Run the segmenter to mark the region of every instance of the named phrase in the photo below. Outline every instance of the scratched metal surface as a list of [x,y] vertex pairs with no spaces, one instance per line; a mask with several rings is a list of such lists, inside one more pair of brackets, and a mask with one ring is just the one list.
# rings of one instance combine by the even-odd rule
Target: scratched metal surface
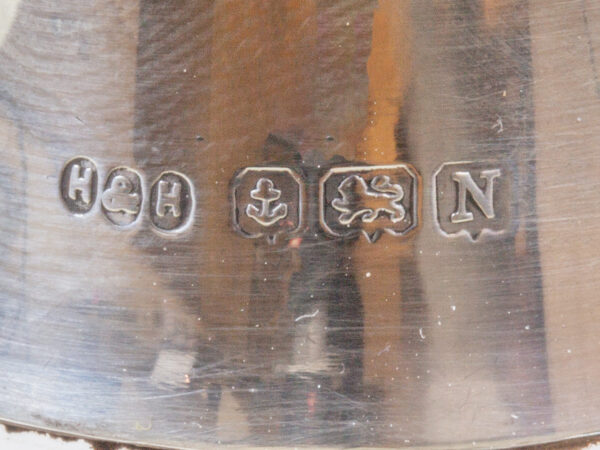
[[596,50],[600,44],[600,7],[592,0],[449,0],[237,1],[0,0],[0,246],[0,418],[6,422],[101,439],[161,446],[200,448],[208,444],[363,446],[497,447],[548,442],[600,431],[599,350],[600,172],[600,90]]

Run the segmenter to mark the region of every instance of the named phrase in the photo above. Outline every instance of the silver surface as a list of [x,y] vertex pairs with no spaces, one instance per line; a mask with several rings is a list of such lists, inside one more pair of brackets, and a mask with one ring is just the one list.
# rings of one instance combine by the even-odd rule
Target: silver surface
[[553,441],[600,431],[599,359],[600,163],[599,86],[596,50],[600,44],[600,8],[592,0],[310,1],[0,0],[0,369],[0,418],[7,422],[83,436],[149,445],[201,448],[205,444],[367,446],[497,447]]

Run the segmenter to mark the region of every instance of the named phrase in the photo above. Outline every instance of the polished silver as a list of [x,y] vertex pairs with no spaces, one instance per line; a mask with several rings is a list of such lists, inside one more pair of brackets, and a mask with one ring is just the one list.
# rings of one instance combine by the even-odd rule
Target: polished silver
[[103,440],[172,448],[205,448],[210,445],[483,448],[539,444],[600,432],[600,297],[600,83],[599,79],[600,11],[592,0],[92,0],[1,0],[0,13],[0,420],[20,426]]

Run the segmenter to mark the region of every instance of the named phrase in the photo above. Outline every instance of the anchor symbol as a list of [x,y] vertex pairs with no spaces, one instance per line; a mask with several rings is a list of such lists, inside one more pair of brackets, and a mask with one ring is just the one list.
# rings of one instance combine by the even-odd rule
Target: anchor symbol
[[286,204],[280,203],[272,207],[273,202],[277,201],[281,196],[282,192],[274,187],[274,183],[270,179],[264,178],[260,178],[257,182],[256,187],[250,193],[251,198],[261,202],[260,209],[249,203],[246,208],[246,215],[265,227],[271,226],[287,216],[288,212],[288,208]]

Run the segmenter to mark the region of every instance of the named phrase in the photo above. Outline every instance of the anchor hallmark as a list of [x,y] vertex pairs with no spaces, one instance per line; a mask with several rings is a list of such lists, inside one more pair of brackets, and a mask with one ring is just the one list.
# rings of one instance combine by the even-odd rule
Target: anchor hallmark
[[273,182],[267,178],[260,178],[257,183],[255,188],[250,192],[250,196],[261,203],[260,209],[252,204],[248,204],[246,208],[246,214],[260,224],[266,227],[272,226],[280,220],[286,218],[288,211],[288,206],[284,203],[279,203],[273,207],[270,205],[280,199],[281,195],[281,190],[275,188]]
[[232,182],[232,196],[233,204],[232,217],[234,228],[238,233],[246,237],[255,238],[265,237],[270,244],[275,244],[279,235],[289,235],[299,230],[302,224],[303,184],[299,176],[289,168],[283,167],[248,167],[239,172]]

